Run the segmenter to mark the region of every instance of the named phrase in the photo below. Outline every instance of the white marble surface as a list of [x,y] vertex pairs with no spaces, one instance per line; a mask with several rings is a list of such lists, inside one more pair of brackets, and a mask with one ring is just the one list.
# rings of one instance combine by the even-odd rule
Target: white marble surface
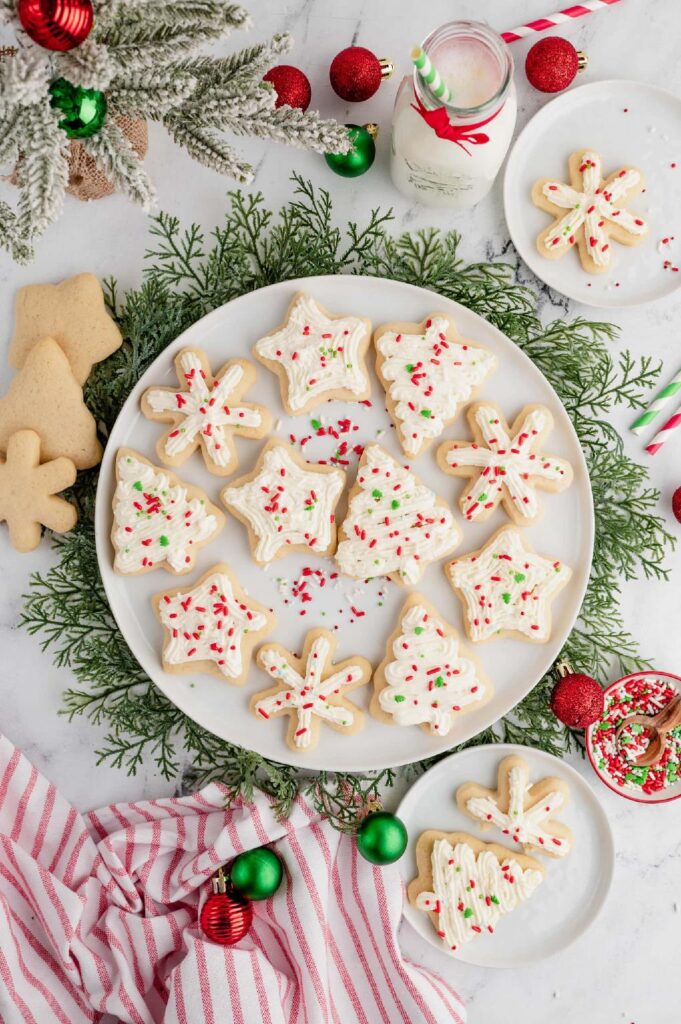
[[[422,944],[404,927],[404,944],[410,955],[447,974],[469,1001],[470,1019],[478,1024],[501,1024],[513,1018],[536,1024],[584,1019],[594,1024],[671,1024],[679,1019],[678,996],[672,980],[678,970],[680,821],[681,804],[646,808],[629,804],[606,791],[577,758],[575,764],[595,787],[611,818],[618,851],[614,889],[604,912],[578,944],[542,964],[513,973],[485,971],[454,963]],[[251,38],[263,39],[276,30],[291,29],[297,41],[290,60],[305,68],[313,84],[314,103],[324,112],[345,120],[378,121],[383,128],[376,165],[366,177],[351,182],[333,176],[318,157],[271,145],[241,143],[259,168],[255,184],[275,206],[290,196],[289,174],[293,169],[332,189],[338,218],[364,217],[371,206],[394,204],[397,230],[435,223],[462,231],[461,255],[468,260],[502,255],[508,248],[498,182],[491,196],[473,213],[454,216],[408,206],[392,188],[387,171],[390,113],[398,76],[367,103],[347,110],[328,87],[327,66],[337,50],[356,41],[395,59],[403,72],[409,47],[436,25],[453,17],[481,17],[500,30],[546,14],[553,5],[547,0],[439,0],[417,5],[409,0],[249,0],[255,23]],[[103,731],[83,721],[72,724],[57,716],[61,692],[70,682],[69,671],[56,669],[34,639],[15,628],[30,571],[46,568],[52,559],[46,545],[31,557],[13,554],[4,531],[0,535],[1,593],[0,727],[80,809],[116,800],[158,796],[171,790],[150,764],[132,780],[111,767],[95,767],[93,751],[102,744]],[[117,197],[86,207],[70,199],[63,220],[43,239],[35,265],[20,269],[0,254],[0,318],[3,348],[10,338],[12,301],[16,288],[26,283],[56,280],[85,269],[117,276],[121,289],[139,282],[146,240],[146,218]],[[681,95],[681,65],[678,60],[681,14],[678,0],[624,0],[615,7],[572,23],[562,32],[589,54],[590,64],[581,81],[622,76],[652,82]],[[158,184],[162,207],[209,229],[222,218],[226,181],[196,167],[153,129],[148,164]],[[671,583],[640,581],[623,586],[623,601],[627,623],[658,667],[679,672],[681,665],[676,624],[681,571],[681,549],[669,559]],[[622,327],[619,345],[664,359],[670,373],[678,368],[681,293],[658,304],[609,316]],[[674,442],[650,462],[653,482],[663,492],[659,509],[677,535],[681,530],[669,513],[671,492],[681,481],[680,442]],[[520,128],[546,99],[528,87],[522,68],[529,43],[515,43]],[[543,294],[542,313],[547,318],[561,314]],[[642,444],[625,432],[628,451],[639,456]],[[611,418],[622,429],[631,417],[623,409]],[[0,369],[0,385],[5,388],[10,373],[4,364]],[[567,314],[593,314],[570,303]]]

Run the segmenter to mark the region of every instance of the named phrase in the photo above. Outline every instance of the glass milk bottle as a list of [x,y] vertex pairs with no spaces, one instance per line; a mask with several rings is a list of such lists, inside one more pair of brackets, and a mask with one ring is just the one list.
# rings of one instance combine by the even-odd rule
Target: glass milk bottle
[[405,76],[399,88],[393,116],[391,155],[391,173],[394,184],[406,197],[426,205],[462,210],[473,206],[489,192],[509,146],[515,125],[517,105],[513,75],[513,62],[509,48],[497,33],[480,22],[456,21],[445,24],[430,34],[421,45],[449,89],[451,97],[446,104],[436,98],[415,68],[412,80]]

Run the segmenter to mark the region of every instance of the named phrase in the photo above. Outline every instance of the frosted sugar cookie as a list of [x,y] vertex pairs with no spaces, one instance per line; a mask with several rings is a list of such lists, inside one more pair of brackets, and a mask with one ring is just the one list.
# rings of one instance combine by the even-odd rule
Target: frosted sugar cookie
[[374,675],[374,693],[370,711],[378,719],[401,726],[419,725],[433,735],[442,736],[449,734],[461,714],[479,708],[492,697],[492,687],[475,658],[462,647],[457,632],[441,618],[431,604],[419,593],[409,595],[402,608],[397,626],[387,643],[385,657]]
[[258,650],[257,663],[275,682],[271,688],[255,694],[251,701],[251,709],[258,718],[265,720],[285,714],[289,716],[287,743],[291,749],[299,751],[311,750],[317,745],[321,721],[340,732],[353,734],[363,726],[363,713],[346,698],[346,694],[371,680],[372,667],[363,657],[353,656],[335,665],[332,662],[337,640],[332,633],[323,629],[314,629],[307,634],[302,655],[300,659],[279,644],[267,644]]
[[359,580],[387,574],[397,583],[412,584],[418,582],[428,564],[451,552],[460,542],[461,534],[447,505],[412,473],[404,468],[378,444],[366,446],[359,464],[356,482],[349,494],[348,511],[342,525],[336,558],[340,571]]
[[569,786],[561,779],[546,776],[530,786],[528,765],[522,757],[515,755],[503,758],[498,767],[497,789],[491,790],[475,782],[467,782],[457,788],[456,795],[457,804],[462,813],[477,821],[482,829],[495,827],[524,849],[526,853],[540,853],[558,858],[566,856],[572,849],[573,842],[571,830],[553,817],[567,805],[569,798]]
[[510,428],[498,407],[492,403],[480,402],[470,406],[466,413],[474,441],[447,441],[438,448],[438,463],[443,470],[452,475],[473,478],[459,499],[461,510],[468,521],[485,521],[500,504],[517,525],[530,525],[542,513],[536,489],[558,492],[568,488],[573,478],[572,467],[566,460],[542,453],[541,446],[553,427],[553,419],[549,410],[543,405],[524,406]]
[[188,348],[181,351],[174,360],[179,387],[152,387],[146,390],[141,401],[141,408],[146,418],[173,425],[157,442],[158,458],[167,465],[176,466],[182,464],[197,448],[201,448],[206,468],[215,475],[229,475],[239,463],[233,438],[240,436],[253,439],[262,438],[270,431],[272,423],[269,411],[261,406],[243,402],[242,397],[255,381],[256,374],[253,365],[242,359],[229,360],[213,377],[207,355],[200,349]]
[[342,314],[330,314],[310,296],[299,292],[292,301],[283,324],[254,344],[254,357],[279,376],[283,403],[288,415],[300,415],[329,400],[363,401],[369,398],[371,386],[365,362],[366,353],[371,337],[371,322],[365,318]]
[[388,409],[397,429],[400,442],[406,454],[413,458],[421,454],[456,416],[462,404],[471,398],[485,379],[496,367],[496,358],[490,351],[461,338],[456,332],[454,321],[447,314],[433,313],[421,323],[396,322],[383,325],[374,332],[377,373],[385,389]]
[[245,594],[229,567],[223,563],[214,566],[190,588],[184,586],[160,592],[152,598],[152,607],[165,632],[161,658],[164,670],[171,673],[209,672],[235,685],[242,685],[247,677],[254,645],[273,629],[276,620],[268,610]]
[[497,531],[483,548],[453,560],[445,566],[445,573],[462,602],[467,636],[474,642],[506,636],[543,643],[549,640],[551,632],[551,602],[571,577],[571,569],[557,559],[546,558],[534,552],[518,529],[508,526]]
[[576,244],[583,268],[590,273],[603,273],[611,267],[611,240],[630,246],[639,244],[648,233],[648,225],[643,218],[627,209],[626,204],[644,188],[643,174],[634,167],[617,168],[607,179],[603,178],[601,156],[592,149],[583,149],[572,154],[569,159],[570,185],[547,177],[537,180],[532,189],[532,199],[537,206],[554,216],[554,222],[538,235],[537,248],[541,255],[549,259],[559,259]]

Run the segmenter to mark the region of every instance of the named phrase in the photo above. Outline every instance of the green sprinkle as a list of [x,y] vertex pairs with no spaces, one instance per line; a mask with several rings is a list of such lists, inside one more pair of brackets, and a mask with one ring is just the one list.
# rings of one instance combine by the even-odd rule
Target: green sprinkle
[[446,684],[442,676],[438,676],[435,681],[434,685],[437,687],[442,687]]
[[391,507],[394,511],[400,507],[400,503],[398,499],[393,499],[391,502]]
[[380,500],[382,497],[382,492],[378,489],[374,489],[372,492],[372,497],[377,500]]
[[143,486],[141,481],[137,481],[133,484],[133,488],[137,491],[140,492],[143,490]]
[[424,631],[424,627],[418,626],[414,628],[414,633],[417,635],[421,635]]
[[313,419],[309,422],[311,422],[311,426],[315,431],[320,429],[322,425],[320,420],[316,419]]
[[425,418],[431,418],[432,414],[431,410],[427,409],[423,409],[420,411],[420,415]]
[[166,547],[170,544],[168,537],[164,536],[166,535],[162,535],[159,539],[159,544],[160,542],[161,547]]
[[487,499],[488,496],[486,492],[484,492],[479,495],[477,501],[481,502]]
[[526,578],[525,574],[521,572],[515,572],[514,575],[515,582],[519,583],[523,582]]
[[404,702],[406,698],[405,697],[404,695],[398,694],[399,695],[395,695],[394,700],[395,703],[400,703]]
[[499,899],[494,895],[493,894],[490,898],[491,902],[496,905],[499,905]]
[[511,594],[507,592],[503,592],[501,596],[504,603],[508,605],[511,601]]
[[405,366],[406,371],[410,373],[414,372],[415,366],[415,365],[410,363]]
[[469,918],[474,915],[473,914],[473,910],[470,908],[464,908],[466,909],[463,911],[463,915],[465,919]]

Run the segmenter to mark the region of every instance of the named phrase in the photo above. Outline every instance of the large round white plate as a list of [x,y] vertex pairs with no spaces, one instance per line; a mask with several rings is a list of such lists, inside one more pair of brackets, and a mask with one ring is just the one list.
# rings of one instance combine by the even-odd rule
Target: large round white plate
[[573,850],[564,860],[537,856],[545,871],[544,880],[530,899],[500,921],[493,935],[484,934],[452,953],[444,948],[428,915],[412,906],[405,897],[404,916],[422,937],[438,949],[462,961],[484,967],[520,967],[553,955],[577,939],[592,923],[605,902],[611,884],[614,868],[614,841],[607,817],[590,786],[578,772],[567,763],[539,750],[510,744],[494,744],[468,748],[440,761],[410,788],[397,812],[407,827],[410,838],[408,849],[400,863],[402,876],[407,884],[416,874],[415,846],[420,834],[429,829],[466,832],[484,841],[507,845],[505,838],[495,828],[483,832],[457,808],[455,797],[456,788],[465,782],[474,781],[491,788],[496,788],[498,763],[507,755],[520,755],[529,765],[531,782],[549,776],[561,778],[570,786],[570,802],[559,818],[571,828],[575,840]]
[[[553,663],[574,622],[588,581],[593,541],[593,512],[589,481],[581,450],[567,415],[554,391],[533,363],[500,332],[473,313],[426,290],[391,281],[349,276],[331,276],[281,283],[244,296],[212,312],[174,341],[139,380],[114,426],[103,459],[97,496],[96,529],[99,565],[109,601],[123,634],[139,662],[168,698],[195,721],[221,737],[280,761],[318,769],[363,771],[410,762],[450,748],[479,732],[512,708]],[[546,516],[527,535],[537,551],[560,559],[573,568],[573,577],[555,600],[552,639],[541,645],[505,639],[478,646],[483,665],[496,690],[493,699],[480,710],[465,714],[448,737],[434,738],[419,727],[401,728],[380,723],[367,716],[364,729],[348,737],[323,727],[317,748],[305,754],[294,752],[285,744],[286,719],[262,721],[249,712],[249,697],[270,683],[254,665],[243,689],[209,676],[173,675],[162,672],[159,657],[163,633],[152,611],[149,599],[162,588],[189,585],[216,562],[226,560],[250,595],[274,609],[279,623],[269,638],[299,652],[306,631],[316,626],[339,627],[338,659],[359,653],[378,665],[407,590],[381,579],[366,584],[343,578],[312,589],[314,601],[303,605],[294,597],[285,605],[278,579],[296,580],[303,565],[322,569],[327,575],[336,568],[332,560],[292,554],[263,571],[252,560],[244,526],[229,514],[221,535],[199,552],[195,573],[178,578],[162,569],[138,577],[113,574],[110,539],[115,453],[120,446],[130,446],[156,462],[155,444],[163,426],[146,420],[140,412],[140,396],[149,385],[175,385],[173,356],[189,344],[205,349],[215,369],[232,356],[249,356],[253,342],[282,321],[293,293],[304,288],[330,310],[368,316],[375,325],[390,320],[418,321],[436,309],[452,314],[462,334],[496,351],[500,366],[481,391],[513,419],[524,403],[545,402],[556,421],[548,450],[571,460],[576,480],[566,493],[545,496]],[[346,416],[360,428],[348,435],[351,445],[372,442],[381,430],[380,442],[403,461],[385,410],[383,391],[374,377],[371,409],[358,404],[329,403],[313,415],[331,424]],[[284,418],[275,375],[258,365],[258,380],[247,398],[267,405],[281,420],[277,434],[284,439],[312,434],[309,416]],[[462,629],[461,604],[450,588],[439,564],[427,569],[420,589],[453,625]],[[453,506],[465,482],[443,475],[431,450],[413,464],[418,475]],[[208,474],[198,453],[177,470],[181,478],[203,488],[215,503],[226,480]],[[460,553],[478,548],[507,519],[501,513],[484,525],[461,523],[464,533]],[[316,437],[303,450],[311,462],[334,455],[336,440]],[[262,443],[239,439],[240,473],[251,470]],[[370,686],[352,693],[352,701],[368,709]],[[467,436],[462,414],[445,436]],[[354,480],[356,460],[349,470],[349,481]],[[357,618],[351,606],[365,613]]]
[[[602,307],[621,307],[637,305],[663,297],[681,286],[681,273],[664,268],[665,259],[681,267],[681,99],[648,84],[623,80],[594,82],[569,91],[548,103],[532,118],[516,140],[507,163],[504,182],[504,208],[509,233],[518,252],[530,269],[553,289],[584,304]],[[536,247],[536,236],[550,223],[550,215],[534,206],[530,196],[534,181],[545,176],[567,181],[569,154],[583,147],[591,147],[602,156],[605,175],[626,164],[638,167],[645,175],[646,191],[633,199],[631,206],[649,221],[650,232],[641,245],[630,247],[614,244],[612,268],[599,276],[583,271],[576,249],[558,260],[543,259]],[[662,239],[676,236],[673,242],[662,245]]]

